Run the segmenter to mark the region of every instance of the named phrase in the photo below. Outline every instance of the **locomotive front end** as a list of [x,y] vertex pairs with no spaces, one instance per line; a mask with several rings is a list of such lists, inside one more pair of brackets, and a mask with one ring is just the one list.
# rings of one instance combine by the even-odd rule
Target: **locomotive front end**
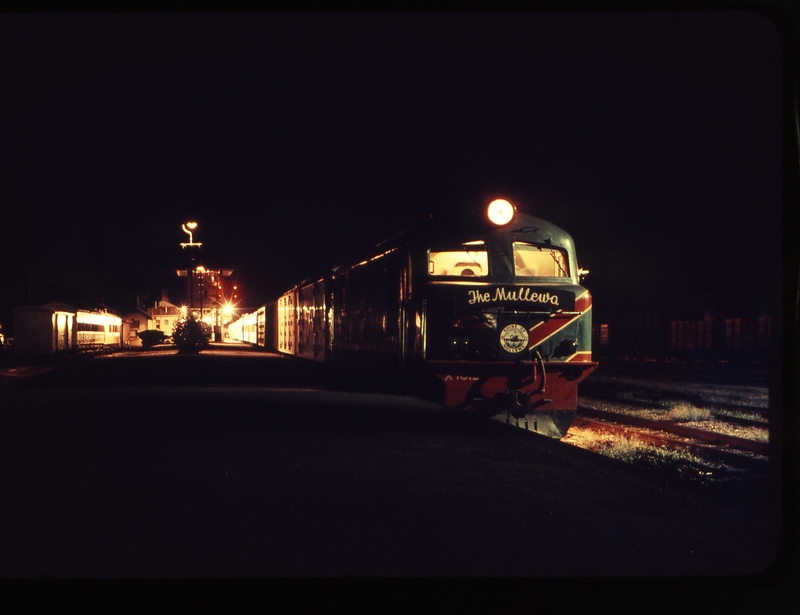
[[577,385],[598,365],[591,360],[591,294],[581,285],[574,244],[570,235],[558,227],[532,215],[519,212],[508,201],[497,200],[488,205],[483,226],[476,226],[457,238],[451,238],[429,247],[423,316],[425,323],[425,364],[439,381],[446,406],[464,408],[489,408],[496,416],[525,420],[531,430],[556,438],[564,436],[577,410]]

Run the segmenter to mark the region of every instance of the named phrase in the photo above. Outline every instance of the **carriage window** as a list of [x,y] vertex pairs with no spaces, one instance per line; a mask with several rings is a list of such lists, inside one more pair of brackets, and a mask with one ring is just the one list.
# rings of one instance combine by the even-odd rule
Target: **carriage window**
[[449,251],[430,251],[429,256],[429,275],[434,276],[447,276],[484,277],[488,275],[488,259],[484,243],[480,242],[470,242],[463,245],[464,249]]
[[519,276],[548,277],[569,277],[566,253],[559,249],[533,245],[514,241],[513,246],[514,256],[515,274]]

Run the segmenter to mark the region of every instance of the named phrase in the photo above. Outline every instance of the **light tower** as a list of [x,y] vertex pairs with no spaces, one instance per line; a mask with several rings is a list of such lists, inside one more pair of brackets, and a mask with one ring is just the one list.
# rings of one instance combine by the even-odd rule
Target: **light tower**
[[[190,248],[190,267],[187,271],[178,270],[178,276],[188,275],[189,305],[189,313],[192,314],[193,308],[193,297],[194,293],[193,284],[194,257],[193,248],[201,248],[202,242],[193,242],[193,232],[198,226],[197,222],[193,221],[189,221],[181,225],[182,230],[189,235],[189,242],[184,242],[180,243],[181,248]],[[202,318],[202,303],[201,304],[201,320]]]

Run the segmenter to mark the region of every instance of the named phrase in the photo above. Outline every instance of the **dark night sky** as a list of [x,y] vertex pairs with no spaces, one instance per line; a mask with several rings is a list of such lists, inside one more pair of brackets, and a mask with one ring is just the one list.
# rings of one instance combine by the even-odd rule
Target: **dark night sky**
[[572,233],[597,306],[651,301],[718,303],[744,296],[768,307],[779,291],[781,200],[781,39],[773,23],[754,12],[698,12],[694,13],[636,13],[291,15],[151,14],[0,15],[0,323],[10,325],[10,309],[27,304],[29,268],[35,301],[101,296],[116,310],[138,289],[142,299],[155,300],[152,289],[175,284],[174,270],[183,265],[181,223],[194,217],[204,254],[235,268],[253,306],[305,277],[340,262],[353,246],[377,241],[428,214],[445,215],[464,200],[504,194]]

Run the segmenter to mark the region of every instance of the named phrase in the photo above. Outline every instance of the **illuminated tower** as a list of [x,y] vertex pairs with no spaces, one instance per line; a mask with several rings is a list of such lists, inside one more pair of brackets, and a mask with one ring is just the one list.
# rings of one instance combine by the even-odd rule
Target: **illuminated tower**
[[195,318],[200,319],[214,328],[214,340],[222,340],[223,311],[226,303],[230,302],[231,297],[226,295],[223,285],[223,280],[230,277],[234,269],[217,269],[207,268],[202,265],[196,265],[193,269],[176,271],[179,277],[187,277],[187,302],[190,312]]

